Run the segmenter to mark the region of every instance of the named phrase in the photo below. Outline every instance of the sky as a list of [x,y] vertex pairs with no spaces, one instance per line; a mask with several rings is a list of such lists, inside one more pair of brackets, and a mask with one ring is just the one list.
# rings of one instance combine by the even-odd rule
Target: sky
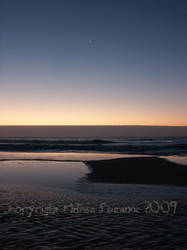
[[68,0],[1,0],[0,5],[0,125],[160,125],[187,126],[187,69],[187,1],[182,0]]

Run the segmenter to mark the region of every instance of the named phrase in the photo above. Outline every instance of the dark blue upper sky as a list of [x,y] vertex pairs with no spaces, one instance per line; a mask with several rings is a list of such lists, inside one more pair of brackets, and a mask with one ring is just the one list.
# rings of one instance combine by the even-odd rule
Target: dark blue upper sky
[[187,1],[183,0],[92,0],[1,0],[1,50],[0,65],[1,77],[0,94],[2,114],[0,124],[138,124],[187,125],[186,107],[187,103],[187,86],[186,82],[187,76]]

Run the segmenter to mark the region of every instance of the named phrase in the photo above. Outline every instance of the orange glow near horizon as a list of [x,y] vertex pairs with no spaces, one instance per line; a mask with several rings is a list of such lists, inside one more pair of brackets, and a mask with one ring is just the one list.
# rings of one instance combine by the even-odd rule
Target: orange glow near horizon
[[[186,100],[181,98],[180,100],[171,96],[166,96],[166,92],[160,93],[151,92],[152,95],[145,94],[134,90],[125,93],[106,92],[106,90],[101,93],[99,91],[89,95],[75,92],[68,94],[59,91],[55,91],[49,95],[43,92],[33,91],[27,93],[22,89],[17,93],[9,92],[0,99],[0,125],[106,125],[125,125],[170,126],[187,126],[187,119],[185,106]],[[22,90],[26,94],[22,95]]]
[[31,109],[29,110],[15,110],[4,112],[1,111],[0,125],[71,125],[121,125],[132,125],[169,126],[187,126],[187,121],[181,119],[179,114],[167,115],[161,112],[157,114],[145,111],[140,113],[134,110],[128,111],[119,110],[116,113],[115,110],[102,111],[96,110],[77,110],[64,112],[59,110],[49,110],[45,112],[38,110]]
[[[63,82],[63,76],[62,83],[57,87],[52,88],[49,81],[47,86],[42,86],[38,78],[28,81],[26,85],[24,80],[20,78],[20,88],[14,89],[8,89],[4,84],[4,90],[0,94],[0,125],[122,125],[179,126],[187,126],[186,105],[186,95],[180,93],[176,88],[172,89],[162,87],[162,91],[158,91],[156,87],[141,87],[141,85],[134,86],[131,82],[125,81],[124,86],[128,85],[128,87],[115,87],[113,79],[107,87],[108,79],[103,80],[103,86],[101,81],[92,80],[88,87],[85,80],[83,86],[79,86],[75,77],[71,81]],[[18,85],[18,80],[7,81],[8,85],[14,86],[14,84]],[[56,77],[50,81],[57,83]]]

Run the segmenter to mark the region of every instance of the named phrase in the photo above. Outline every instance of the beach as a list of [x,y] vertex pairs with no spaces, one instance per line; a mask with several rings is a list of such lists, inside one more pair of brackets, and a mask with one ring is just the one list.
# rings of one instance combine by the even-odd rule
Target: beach
[[[154,163],[158,160],[161,168],[165,160],[150,156],[134,157],[127,155],[117,159],[118,155],[104,154],[59,153],[55,155],[44,153],[38,157],[38,153],[22,154],[8,152],[0,163],[0,200],[1,232],[0,241],[1,249],[126,249],[169,249],[185,249],[187,245],[185,238],[187,227],[186,217],[187,213],[187,190],[186,186],[142,184],[111,181],[110,176],[115,172],[122,176],[125,172],[120,168],[133,159],[134,168],[142,167],[142,163],[146,166],[155,167],[150,165],[150,162]],[[166,165],[178,167],[178,164],[167,161]],[[133,168],[134,176],[139,174]],[[98,165],[101,170],[94,172]],[[102,180],[98,181],[102,175]]]
[[117,0],[90,1],[64,0],[0,0],[0,19],[1,23],[0,44],[0,231],[0,250],[153,250],[187,250],[187,81],[186,65],[187,61],[187,1],[167,0]]
[[0,0],[0,19],[1,23],[0,44],[0,231],[0,250],[187,250],[187,69],[187,1],[167,0],[117,0],[90,1],[64,0]]

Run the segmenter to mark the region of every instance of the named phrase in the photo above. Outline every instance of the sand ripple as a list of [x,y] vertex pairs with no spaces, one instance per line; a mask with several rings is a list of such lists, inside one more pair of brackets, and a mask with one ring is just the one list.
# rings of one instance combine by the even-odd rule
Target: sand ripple
[[[90,195],[66,192],[56,189],[52,189],[48,190],[43,188],[38,189],[31,186],[7,185],[0,185],[0,217],[1,221],[0,236],[0,243],[1,249],[95,249],[143,249],[148,250],[169,249],[167,250],[176,249],[178,250],[187,249],[187,221],[186,217],[187,213],[187,201],[179,201],[180,206],[176,214],[158,214],[132,213],[128,214],[86,213],[73,213],[63,210],[65,205],[71,204],[81,203],[91,208],[98,206],[102,203],[107,202],[111,204],[121,204],[124,202],[122,198],[107,198],[95,195]],[[51,207],[60,209],[52,214],[37,213],[36,211],[29,217],[26,210],[25,214],[16,213],[12,208],[19,207],[28,207],[31,206]],[[131,201],[133,206],[137,203],[142,205],[142,201]]]

